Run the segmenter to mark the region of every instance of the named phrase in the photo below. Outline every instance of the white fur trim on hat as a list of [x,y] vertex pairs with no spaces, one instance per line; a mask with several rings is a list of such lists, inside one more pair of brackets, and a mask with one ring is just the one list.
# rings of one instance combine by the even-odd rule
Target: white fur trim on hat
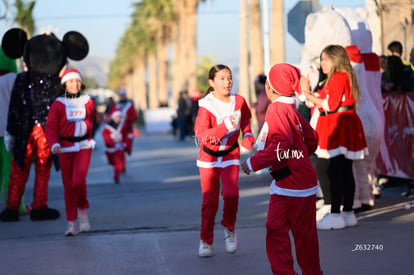
[[121,116],[122,115],[121,111],[114,111],[111,115],[111,117],[112,119],[116,117],[117,116]]
[[278,94],[289,97],[295,92],[299,95],[303,93],[300,84],[300,78],[301,74],[299,69],[289,64],[285,63],[279,63],[281,64],[276,64],[271,67],[268,73],[267,80],[268,83],[272,89],[274,91]]
[[73,79],[77,79],[81,81],[82,83],[82,78],[80,74],[77,70],[73,69],[70,69],[66,71],[65,72],[62,76],[61,80],[61,84],[63,84],[68,80]]

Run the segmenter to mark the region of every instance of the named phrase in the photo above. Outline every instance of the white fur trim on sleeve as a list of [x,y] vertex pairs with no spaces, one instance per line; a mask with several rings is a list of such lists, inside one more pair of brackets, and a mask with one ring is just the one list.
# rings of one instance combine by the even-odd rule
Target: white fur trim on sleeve
[[51,152],[53,153],[55,148],[59,148],[62,146],[58,143],[54,143],[56,144],[53,144],[51,148]]
[[233,126],[233,125],[230,119],[230,117],[226,117],[228,118],[224,119],[224,122],[228,131],[234,130],[236,128],[234,127]]
[[326,111],[330,111],[327,99],[324,99],[322,102],[322,108]]
[[250,171],[254,171],[252,168],[251,164],[250,157],[246,160],[246,163]]

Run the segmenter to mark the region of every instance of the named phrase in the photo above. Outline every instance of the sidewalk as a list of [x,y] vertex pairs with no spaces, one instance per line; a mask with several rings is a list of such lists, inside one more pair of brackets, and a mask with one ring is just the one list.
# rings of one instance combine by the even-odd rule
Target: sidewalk
[[[91,232],[68,238],[63,235],[66,225],[64,210],[63,191],[58,173],[52,172],[49,194],[49,206],[59,210],[63,216],[56,221],[32,222],[28,216],[22,216],[18,223],[0,223],[0,274],[143,274],[200,275],[233,274],[259,275],[271,274],[265,251],[265,225],[270,177],[266,174],[249,176],[240,174],[240,197],[237,230],[240,248],[235,255],[227,254],[224,249],[223,230],[219,224],[222,204],[217,215],[215,232],[214,257],[203,260],[197,256],[199,238],[201,197],[197,169],[195,165],[198,149],[192,140],[180,142],[168,135],[144,135],[134,143],[134,154],[128,158],[127,173],[118,185],[113,184],[111,168],[107,165],[98,132],[96,137],[98,146],[94,152],[88,182],[88,196],[91,206],[88,212],[92,228]],[[414,207],[405,210],[406,203],[414,206],[413,198],[402,197],[403,187],[397,186],[383,190],[381,198],[377,200],[375,209],[358,214],[359,223],[357,227],[331,231],[319,231],[321,265],[325,274],[374,274],[378,275],[401,274],[414,274],[414,262],[412,258],[414,239]],[[33,183],[29,180],[25,197],[26,204],[31,202],[31,190]],[[0,208],[4,209],[4,202],[0,201]],[[301,270],[295,263],[296,271]]]

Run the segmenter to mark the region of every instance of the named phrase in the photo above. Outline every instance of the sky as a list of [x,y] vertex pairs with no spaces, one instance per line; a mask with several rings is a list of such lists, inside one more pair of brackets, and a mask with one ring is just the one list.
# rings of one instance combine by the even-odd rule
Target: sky
[[[45,0],[37,0],[33,13],[36,24],[36,34],[46,30],[52,30],[60,39],[67,31],[76,30],[85,35],[89,42],[91,55],[111,58],[115,56],[118,43],[129,24],[131,15],[133,11],[133,4],[137,0],[75,0],[67,1]],[[199,5],[198,22],[198,54],[212,57],[219,63],[223,63],[233,66],[238,66],[239,52],[239,6],[240,0],[207,0]],[[294,64],[300,61],[300,44],[286,31],[285,42],[286,62]],[[331,4],[338,7],[343,6],[354,8],[365,6],[365,0],[320,0],[321,5]],[[0,20],[0,35],[2,36],[7,29],[14,27],[13,22],[14,12],[11,4],[6,19]],[[285,15],[297,4],[299,0],[284,0]],[[0,5],[0,15],[4,11],[3,6]],[[285,20],[285,27],[288,25]]]

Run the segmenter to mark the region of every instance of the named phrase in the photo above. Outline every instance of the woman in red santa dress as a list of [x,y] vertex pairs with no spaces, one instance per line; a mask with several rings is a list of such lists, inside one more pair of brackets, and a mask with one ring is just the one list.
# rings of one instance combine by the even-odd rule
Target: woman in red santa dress
[[[355,188],[355,183],[352,166],[353,160],[364,159],[368,152],[365,136],[361,121],[356,112],[356,106],[360,97],[360,93],[356,77],[350,62],[349,57],[344,47],[337,45],[329,45],[321,52],[321,66],[323,73],[327,75],[326,83],[318,93],[319,97],[310,92],[309,80],[303,77],[301,81],[307,100],[319,108],[320,115],[316,125],[316,130],[319,135],[318,147],[315,153],[317,158],[329,159],[328,172],[331,200],[331,211],[317,222],[318,229],[339,229],[357,225],[357,220],[353,211],[353,207]],[[344,206],[341,212],[342,201]]]
[[[95,146],[95,142],[92,138],[92,132],[95,106],[93,100],[87,95],[81,94],[82,82],[82,78],[79,72],[74,69],[68,69],[63,75],[61,79],[62,86],[60,95],[52,105],[48,117],[46,124],[46,136],[51,149],[52,153],[58,155],[60,164],[64,191],[66,214],[68,222],[68,228],[65,233],[66,236],[73,236],[80,232],[87,232],[90,228],[88,217],[86,211],[89,207],[89,203],[87,199],[87,194],[86,179],[91,159],[92,150]],[[79,221],[79,230],[76,224],[77,217]]]
[[210,68],[208,81],[210,86],[205,96],[199,100],[199,108],[195,124],[195,133],[200,146],[199,156],[196,162],[200,172],[202,198],[202,209],[199,257],[208,257],[213,255],[212,247],[215,218],[219,204],[220,180],[222,187],[221,194],[224,200],[223,215],[221,223],[224,227],[225,245],[227,253],[235,253],[238,247],[235,225],[238,207],[239,192],[238,179],[239,175],[240,153],[238,139],[241,131],[242,135],[241,147],[250,150],[254,141],[250,126],[251,114],[249,107],[242,96],[231,93],[233,83],[231,70],[228,66],[219,64]]

